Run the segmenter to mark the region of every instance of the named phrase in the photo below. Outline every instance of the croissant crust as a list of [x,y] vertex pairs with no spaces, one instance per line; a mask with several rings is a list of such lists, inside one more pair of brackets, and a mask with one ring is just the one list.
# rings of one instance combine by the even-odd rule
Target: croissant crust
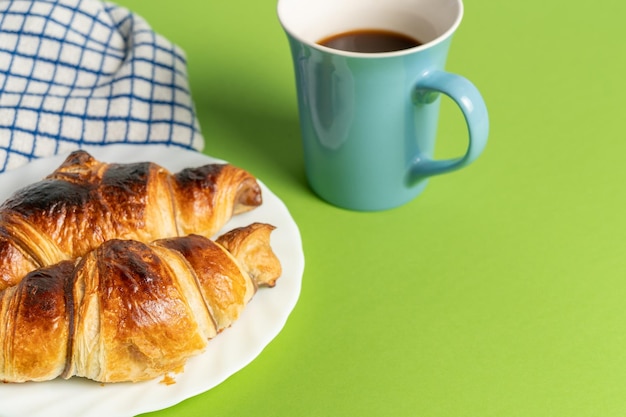
[[17,191],[0,206],[0,290],[16,284],[27,273],[37,268],[76,258],[96,248],[105,241],[113,239],[130,239],[147,242],[157,239],[194,233],[209,237],[214,235],[233,215],[253,209],[262,203],[261,189],[255,178],[246,171],[228,164],[210,164],[173,173],[154,163],[148,162],[122,164],[100,162],[84,150],[74,151],[53,173],[42,180]]
[[149,244],[136,241],[115,239],[106,242],[77,261],[65,261],[30,272],[18,285],[0,291],[0,380],[11,382],[38,381],[79,376],[103,382],[140,381],[181,370],[188,358],[203,351],[209,339],[233,324],[262,282],[254,282],[247,269],[240,260],[245,257],[251,268],[280,271],[279,262],[271,248],[268,236],[273,227],[268,225],[252,225],[253,232],[245,228],[235,233],[253,234],[233,249],[238,255],[231,253],[218,243],[198,235],[158,240]]

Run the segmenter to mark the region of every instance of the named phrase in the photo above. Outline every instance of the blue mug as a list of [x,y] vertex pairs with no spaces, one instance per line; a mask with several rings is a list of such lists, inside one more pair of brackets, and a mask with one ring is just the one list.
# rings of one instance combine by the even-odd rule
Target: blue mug
[[[278,17],[289,41],[294,65],[298,106],[307,180],[312,188],[320,197],[334,205],[352,210],[375,211],[397,207],[413,199],[422,192],[431,176],[450,172],[467,166],[481,154],[487,142],[489,124],[486,106],[477,88],[467,79],[444,70],[451,40],[462,19],[464,5],[458,0],[278,0]],[[466,152],[458,158],[439,160],[433,157],[439,113],[441,93],[451,98],[461,109],[468,127],[469,140]],[[319,42],[335,35],[360,30],[379,30],[396,32],[420,41],[421,45],[395,51],[367,52],[344,50],[323,46]]]

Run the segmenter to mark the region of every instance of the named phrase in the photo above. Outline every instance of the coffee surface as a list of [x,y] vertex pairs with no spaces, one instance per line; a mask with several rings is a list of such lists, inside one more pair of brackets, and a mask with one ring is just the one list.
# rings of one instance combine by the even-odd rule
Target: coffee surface
[[344,32],[327,37],[317,42],[318,44],[335,49],[352,52],[369,53],[377,53],[390,52],[412,48],[423,44],[419,41],[401,33],[386,30],[370,29],[364,29]]

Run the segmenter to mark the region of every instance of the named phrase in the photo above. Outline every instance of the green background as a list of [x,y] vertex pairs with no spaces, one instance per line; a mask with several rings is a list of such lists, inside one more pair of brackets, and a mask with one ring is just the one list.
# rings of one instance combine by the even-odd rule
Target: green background
[[[626,39],[624,2],[614,0],[594,2],[466,0],[464,20],[453,41],[447,68],[471,79],[483,94],[490,113],[491,131],[487,150],[475,164],[462,171],[432,179],[424,194],[401,208],[379,213],[357,213],[335,208],[318,199],[306,185],[298,126],[294,81],[287,41],[277,20],[275,0],[192,1],[124,0],[119,2],[146,18],[153,28],[186,50],[191,87],[208,153],[251,170],[286,203],[301,230],[306,259],[301,298],[282,332],[252,363],[215,388],[175,406],[146,416],[380,416],[461,417],[626,416],[626,222],[624,209],[626,170],[621,162],[626,151]],[[458,156],[464,149],[467,134],[459,111],[450,101],[443,101],[437,156]]]

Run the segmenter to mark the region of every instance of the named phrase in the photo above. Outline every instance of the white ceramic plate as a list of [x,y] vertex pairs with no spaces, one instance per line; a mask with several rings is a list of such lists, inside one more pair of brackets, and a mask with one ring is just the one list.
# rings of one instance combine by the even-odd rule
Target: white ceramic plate
[[[166,408],[214,387],[251,362],[282,329],[299,296],[304,265],[304,258],[299,230],[283,202],[261,183],[264,201],[262,206],[252,211],[235,217],[224,227],[224,231],[256,221],[269,223],[278,227],[271,235],[271,244],[283,267],[283,274],[274,288],[260,288],[237,322],[210,341],[206,352],[189,360],[183,373],[173,375],[176,383],[169,385],[160,382],[161,378],[149,382],[133,383],[102,384],[78,378],[35,383],[13,384],[0,384],[0,417],[18,417],[57,416],[104,417],[129,416]],[[178,148],[155,145],[112,145],[104,147],[84,148],[101,161],[114,162],[154,161],[174,172],[186,167],[199,166],[218,160],[199,153]],[[40,179],[51,172],[64,160],[65,155],[35,161],[15,170],[0,174],[0,202],[4,200],[17,189]]]

